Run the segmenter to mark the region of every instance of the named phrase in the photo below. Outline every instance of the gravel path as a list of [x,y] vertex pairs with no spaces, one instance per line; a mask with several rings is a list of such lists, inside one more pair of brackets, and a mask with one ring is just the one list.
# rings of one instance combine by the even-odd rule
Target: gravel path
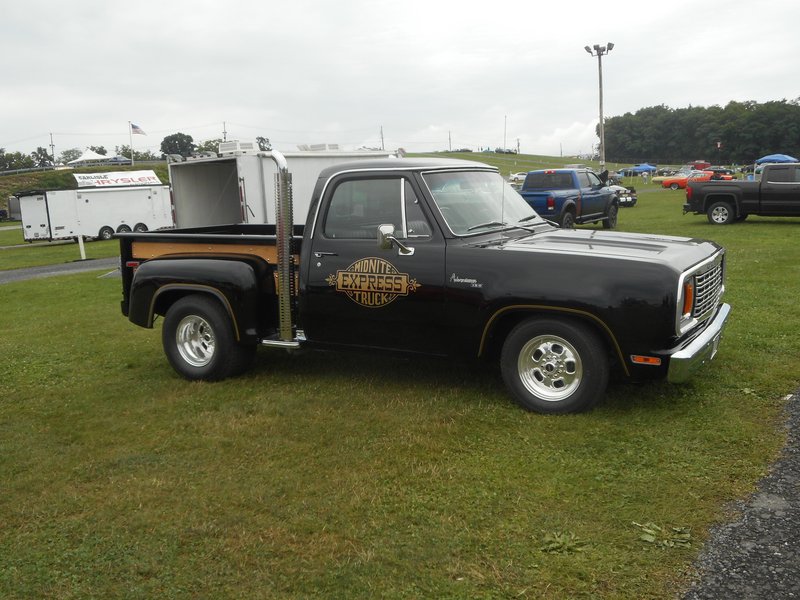
[[684,596],[684,600],[771,600],[800,599],[800,446],[800,390],[787,397],[787,416],[788,440],[780,458],[773,466],[768,476],[759,483],[757,491],[751,497],[736,503],[734,507],[739,516],[736,521],[720,526],[714,530],[696,564],[699,571],[699,579]]

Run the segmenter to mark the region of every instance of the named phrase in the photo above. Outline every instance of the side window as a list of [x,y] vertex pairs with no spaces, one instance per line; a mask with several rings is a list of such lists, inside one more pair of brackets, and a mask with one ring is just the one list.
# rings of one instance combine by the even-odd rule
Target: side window
[[404,213],[406,221],[406,231],[402,233],[405,238],[426,238],[431,236],[431,227],[421,208],[419,200],[408,181],[404,181]]
[[792,180],[792,173],[790,173],[788,167],[780,166],[770,166],[767,175],[767,179],[768,183],[788,182]]
[[588,172],[586,174],[589,181],[589,186],[594,187],[602,186],[602,182],[600,180],[594,173]]
[[591,187],[591,181],[587,172],[581,172],[577,174],[579,183],[582,188]]
[[395,235],[399,237],[422,237],[430,235],[430,227],[409,182],[401,178],[389,178],[385,179],[358,179],[346,180],[337,185],[334,191],[327,210],[323,231],[325,236],[331,238],[356,239],[377,239],[377,228],[383,224],[392,224],[395,228]]

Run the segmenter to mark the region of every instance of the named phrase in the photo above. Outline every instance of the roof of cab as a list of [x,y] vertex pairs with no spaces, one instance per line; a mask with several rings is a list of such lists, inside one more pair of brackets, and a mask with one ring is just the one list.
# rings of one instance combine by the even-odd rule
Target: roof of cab
[[327,178],[340,172],[349,171],[359,172],[372,170],[421,171],[444,169],[477,169],[497,171],[498,169],[480,162],[457,159],[443,158],[380,158],[382,159],[366,160],[342,163],[325,168],[320,173],[320,178]]

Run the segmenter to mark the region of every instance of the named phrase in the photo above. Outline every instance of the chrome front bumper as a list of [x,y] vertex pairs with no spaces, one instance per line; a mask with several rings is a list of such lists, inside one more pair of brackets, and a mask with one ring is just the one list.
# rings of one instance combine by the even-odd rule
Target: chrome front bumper
[[679,383],[687,381],[696,369],[713,359],[717,352],[720,340],[731,309],[730,305],[723,303],[712,320],[701,334],[685,347],[672,354],[670,358],[667,378],[670,383]]

